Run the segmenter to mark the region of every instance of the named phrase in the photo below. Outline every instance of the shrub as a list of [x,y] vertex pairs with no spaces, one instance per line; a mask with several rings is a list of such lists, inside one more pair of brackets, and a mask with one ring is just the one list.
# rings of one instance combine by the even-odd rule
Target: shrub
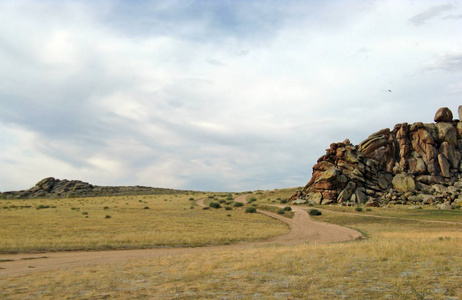
[[49,205],[45,205],[39,204],[41,205],[38,205],[36,209],[39,210],[39,209],[43,209],[50,208],[50,206]]
[[285,210],[284,209],[280,209],[276,212],[279,214],[283,215],[285,212]]
[[232,207],[230,206],[225,206],[225,208],[224,206],[225,210],[232,210]]
[[209,207],[203,207],[203,210],[209,210],[211,208]]
[[366,208],[366,211],[371,211],[371,208]]
[[225,203],[227,201],[223,199],[221,199],[220,198],[219,203]]
[[82,215],[88,215],[88,212],[82,212]]
[[109,209],[109,208],[110,207],[106,206],[102,209],[106,210]]
[[107,215],[106,214],[105,219],[108,219],[112,217],[109,215]]
[[147,206],[145,206],[144,209],[149,209],[149,207]]
[[258,200],[254,197],[251,197],[248,201],[248,203],[251,203],[256,201]]
[[233,200],[229,200],[225,202],[227,205],[231,205],[235,203],[234,202]]
[[218,209],[222,207],[221,206],[219,202],[212,201],[211,203],[210,201],[209,207]]
[[364,211],[363,210],[363,208],[361,207],[357,207],[356,206],[355,211],[360,212]]
[[244,204],[240,202],[235,202],[233,206],[236,207],[242,207]]
[[284,206],[284,211],[291,211],[292,210],[290,206],[286,206],[285,208]]
[[320,211],[316,209],[312,209],[309,211],[309,215],[313,216],[317,216],[322,215],[321,211]]
[[245,213],[256,213],[256,211],[257,211],[255,207],[247,207],[245,211]]
[[196,200],[192,197],[188,199],[191,201],[193,201]]
[[281,204],[286,204],[288,201],[285,199],[283,199],[279,202],[281,202]]

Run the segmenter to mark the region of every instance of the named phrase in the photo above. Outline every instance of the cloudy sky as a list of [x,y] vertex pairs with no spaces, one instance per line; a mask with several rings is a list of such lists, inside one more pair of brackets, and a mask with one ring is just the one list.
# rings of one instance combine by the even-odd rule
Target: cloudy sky
[[354,1],[179,0],[175,1],[34,1],[0,0],[0,191],[27,189],[44,177],[76,179],[99,185],[136,185],[214,191],[238,191],[302,186],[310,179],[313,165],[331,143],[349,138],[356,145],[373,132],[403,122],[431,122],[438,107],[449,106],[457,119],[457,108],[462,102],[462,1],[418,1],[414,0]]

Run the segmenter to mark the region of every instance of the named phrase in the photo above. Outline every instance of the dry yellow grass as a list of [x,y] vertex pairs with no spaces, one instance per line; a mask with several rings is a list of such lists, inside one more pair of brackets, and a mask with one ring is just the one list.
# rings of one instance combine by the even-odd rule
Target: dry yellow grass
[[[230,211],[212,209],[207,211],[200,209],[190,198],[208,197],[205,193],[199,195],[174,195],[130,196],[68,199],[14,200],[2,201],[0,209],[0,253],[48,251],[71,250],[119,249],[128,248],[148,248],[162,246],[200,246],[212,244],[226,244],[241,241],[256,240],[285,233],[289,230],[285,224],[262,215],[244,213],[244,208],[235,208]],[[50,208],[37,209],[41,205]]]
[[456,224],[428,223],[413,221],[400,221],[396,222],[364,216],[343,215],[326,213],[319,217],[324,221],[333,220],[337,223],[359,228],[371,238],[366,240],[337,244],[285,246],[260,246],[248,249],[210,250],[201,253],[127,261],[120,263],[49,272],[7,279],[0,283],[0,297],[7,299],[49,299],[66,298],[89,299],[109,298],[114,299],[403,299],[462,299],[462,258],[460,246],[462,242],[462,226]]
[[[379,216],[417,220],[423,219],[426,220],[443,221],[458,222],[462,222],[462,209],[444,210],[438,210],[435,206],[421,205],[422,209],[409,209],[410,205],[390,205],[379,208],[370,208],[364,207],[361,214]],[[324,206],[315,206],[324,210],[330,211],[354,213],[359,213],[354,209],[357,207],[339,206],[340,205]]]
[[462,238],[461,232],[443,232],[433,235],[392,234],[375,240],[341,244],[262,247],[251,249],[212,252],[125,262],[121,264],[113,264],[47,273],[9,279],[0,284],[6,299],[20,299],[27,296],[31,299],[82,298],[89,299],[108,298],[129,299],[313,299],[425,299],[461,299],[462,260],[459,249]]

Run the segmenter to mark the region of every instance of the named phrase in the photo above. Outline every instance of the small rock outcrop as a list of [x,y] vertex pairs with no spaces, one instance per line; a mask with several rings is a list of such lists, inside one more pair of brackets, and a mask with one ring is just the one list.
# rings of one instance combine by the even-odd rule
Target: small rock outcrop
[[60,180],[52,177],[48,177],[41,180],[32,188],[25,190],[0,193],[0,199],[20,199],[43,198],[58,198],[81,197],[108,196],[131,195],[162,194],[180,193],[184,191],[170,189],[139,186],[98,186],[77,180]]
[[[376,205],[390,202],[409,203],[417,204],[446,203],[460,202],[459,195],[462,199],[462,121],[454,120],[450,108],[444,107],[437,111],[434,118],[435,123],[427,123],[417,122],[412,124],[404,123],[395,125],[393,129],[383,129],[371,135],[357,146],[351,144],[348,139],[343,142],[331,144],[325,155],[318,159],[317,163],[313,168],[312,178],[303,189],[292,196],[289,200],[302,199],[314,204],[331,204],[335,203]],[[462,105],[458,111],[462,112]]]

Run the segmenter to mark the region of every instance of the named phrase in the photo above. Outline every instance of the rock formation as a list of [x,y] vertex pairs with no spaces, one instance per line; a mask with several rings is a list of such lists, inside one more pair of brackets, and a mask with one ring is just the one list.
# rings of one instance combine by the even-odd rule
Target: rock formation
[[0,193],[0,199],[18,199],[41,198],[57,198],[80,197],[105,196],[134,195],[161,194],[179,193],[184,191],[160,188],[137,186],[98,186],[77,180],[60,180],[52,177],[48,177],[40,181],[32,188],[25,190]]
[[[453,114],[446,106],[439,109],[435,115],[435,123],[426,124],[419,122],[412,124],[404,123],[395,125],[393,129],[383,129],[371,135],[357,146],[351,144],[348,139],[343,142],[331,144],[325,155],[318,159],[317,163],[313,168],[313,174],[311,179],[303,189],[292,196],[289,200],[303,199],[311,203],[322,204],[344,203],[349,204],[366,204],[375,206],[392,201],[403,203],[424,203],[428,204],[443,202],[451,203],[461,201],[457,198],[462,194],[462,122],[458,120],[453,120]],[[458,113],[462,112],[461,106]]]

